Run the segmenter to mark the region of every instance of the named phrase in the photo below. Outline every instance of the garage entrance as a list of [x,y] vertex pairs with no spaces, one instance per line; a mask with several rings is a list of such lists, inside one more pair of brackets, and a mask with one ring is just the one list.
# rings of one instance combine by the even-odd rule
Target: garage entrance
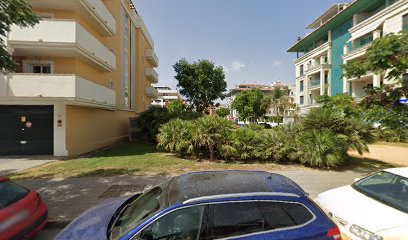
[[0,155],[53,155],[53,106],[24,106],[2,105],[0,108]]

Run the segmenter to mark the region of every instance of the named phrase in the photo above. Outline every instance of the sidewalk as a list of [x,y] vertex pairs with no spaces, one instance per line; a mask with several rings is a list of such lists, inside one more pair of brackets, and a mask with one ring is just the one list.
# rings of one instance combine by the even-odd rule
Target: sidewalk
[[[88,209],[108,199],[125,195],[133,194],[141,191],[146,187],[153,186],[169,177],[163,176],[147,177],[129,176],[121,176],[119,177],[94,177],[78,178],[56,179],[35,179],[16,181],[19,184],[28,188],[39,192],[49,208],[50,223],[55,227],[63,227],[72,220]],[[321,171],[310,170],[312,171],[277,171],[277,173],[287,176],[296,182],[313,197],[323,191],[336,187],[351,184],[355,178],[363,176],[363,173],[348,171],[343,172]]]
[[56,157],[48,156],[13,156],[9,157],[5,156],[6,157],[2,156],[0,158],[0,177],[2,176],[6,176],[12,173],[18,172],[34,167],[46,164],[54,161],[58,159]]
[[108,199],[140,192],[146,187],[157,184],[167,178],[163,176],[151,177],[143,177],[123,176],[121,177],[96,177],[78,178],[56,179],[34,179],[15,181],[19,184],[31,190],[39,192],[42,198],[47,204],[49,208],[49,217],[51,224],[64,226],[85,211],[90,208]]

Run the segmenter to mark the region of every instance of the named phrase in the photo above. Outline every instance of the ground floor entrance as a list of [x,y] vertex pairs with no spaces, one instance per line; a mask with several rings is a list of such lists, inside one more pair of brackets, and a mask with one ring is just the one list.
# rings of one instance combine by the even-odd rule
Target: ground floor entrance
[[53,121],[54,117],[54,106],[50,105],[45,106],[23,105],[0,105],[0,155],[53,155],[54,149]]

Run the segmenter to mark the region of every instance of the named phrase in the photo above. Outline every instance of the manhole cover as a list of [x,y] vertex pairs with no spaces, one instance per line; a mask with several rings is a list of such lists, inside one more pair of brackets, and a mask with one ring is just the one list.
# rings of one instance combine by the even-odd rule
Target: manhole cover
[[124,196],[133,195],[140,192],[144,189],[144,186],[140,185],[113,185],[107,189],[99,198],[114,198]]

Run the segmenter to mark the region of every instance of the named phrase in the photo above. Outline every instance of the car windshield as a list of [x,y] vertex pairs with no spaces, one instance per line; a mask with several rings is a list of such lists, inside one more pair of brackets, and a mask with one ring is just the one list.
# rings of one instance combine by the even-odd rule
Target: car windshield
[[408,214],[408,179],[385,171],[381,171],[376,173],[353,184],[352,187],[356,190],[368,196],[389,206],[404,212]]
[[141,221],[146,219],[150,217],[155,213],[160,210],[164,203],[164,198],[162,189],[160,187],[156,187],[143,194],[139,197],[123,206],[118,216],[114,221],[109,234],[110,239],[113,240],[119,239],[124,236],[140,224]]
[[10,205],[20,200],[26,196],[29,192],[28,190],[10,181],[6,181],[4,182],[0,182],[0,209],[1,209]]

